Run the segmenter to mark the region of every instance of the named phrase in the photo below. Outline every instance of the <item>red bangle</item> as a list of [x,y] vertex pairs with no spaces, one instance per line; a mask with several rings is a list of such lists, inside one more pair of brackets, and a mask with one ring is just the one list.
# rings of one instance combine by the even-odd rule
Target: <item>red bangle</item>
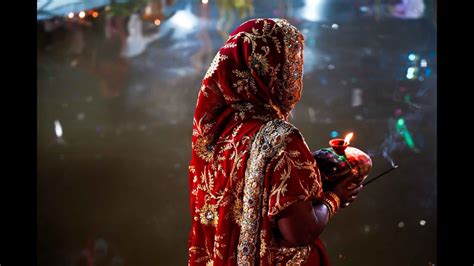
[[339,210],[340,206],[340,200],[338,196],[333,192],[328,191],[330,192],[324,192],[324,198],[323,196],[322,203],[324,204],[328,207],[330,215],[330,218]]

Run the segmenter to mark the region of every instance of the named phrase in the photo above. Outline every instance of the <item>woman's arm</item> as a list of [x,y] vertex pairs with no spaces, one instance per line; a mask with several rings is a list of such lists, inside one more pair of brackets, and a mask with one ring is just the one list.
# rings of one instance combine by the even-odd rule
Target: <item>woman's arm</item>
[[301,201],[303,202],[298,202],[285,209],[278,218],[277,225],[282,237],[281,246],[300,246],[309,244],[315,241],[316,239],[322,232],[326,226],[329,220],[329,211],[325,204],[321,203],[315,203],[314,205],[309,201]]
[[[320,202],[301,201],[293,204],[281,212],[277,217],[277,225],[282,238],[280,244],[283,246],[300,246],[312,243],[316,240],[323,231],[328,223],[331,214],[329,209],[324,203]],[[345,178],[335,186],[332,192],[336,194],[340,199],[342,207],[347,203],[354,201],[362,188],[362,185],[352,190],[347,189],[348,185],[352,181],[352,177]]]

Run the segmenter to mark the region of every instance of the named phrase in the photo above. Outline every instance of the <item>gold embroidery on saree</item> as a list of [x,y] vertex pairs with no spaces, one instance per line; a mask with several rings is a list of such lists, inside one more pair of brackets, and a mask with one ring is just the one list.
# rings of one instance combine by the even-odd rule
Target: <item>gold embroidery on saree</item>
[[277,156],[284,150],[286,143],[286,137],[295,129],[292,125],[282,120],[273,120],[268,122],[258,131],[252,144],[245,174],[245,180],[243,204],[243,210],[240,235],[239,239],[237,259],[238,265],[254,265],[256,261],[256,245],[259,237],[258,230],[261,218],[261,214],[263,190],[263,183],[266,165],[270,161],[272,157]]
[[219,50],[213,60],[204,77],[204,79],[206,79],[212,76],[212,75],[217,69],[218,66],[220,62],[228,58],[226,55],[222,55]]

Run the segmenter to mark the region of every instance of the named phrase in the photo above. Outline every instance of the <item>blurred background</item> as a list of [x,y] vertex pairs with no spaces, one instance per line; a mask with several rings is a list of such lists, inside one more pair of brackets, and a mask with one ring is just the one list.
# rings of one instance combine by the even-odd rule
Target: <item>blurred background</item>
[[329,139],[355,132],[352,144],[372,155],[374,165],[372,177],[396,164],[398,168],[365,188],[356,202],[336,215],[321,237],[326,246],[333,265],[436,265],[437,154],[436,137],[437,103],[436,0],[289,0],[267,1],[245,0],[88,0],[37,0],[37,116],[38,210],[37,214],[38,264],[51,266],[102,265],[187,265],[187,241],[190,225],[187,167],[190,158],[193,113],[201,81],[215,54],[225,41],[230,31],[247,19],[258,17],[285,17],[305,35],[303,98],[292,113],[291,121],[300,129],[312,150],[327,147]]

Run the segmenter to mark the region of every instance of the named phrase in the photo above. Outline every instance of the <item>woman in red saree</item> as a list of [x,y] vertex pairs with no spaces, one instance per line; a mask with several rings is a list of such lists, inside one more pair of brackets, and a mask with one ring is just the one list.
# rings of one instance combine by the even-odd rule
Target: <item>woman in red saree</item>
[[349,190],[349,176],[329,190],[323,190],[321,178],[317,165],[300,132],[286,119],[301,95],[303,67],[303,35],[284,19],[252,19],[240,25],[229,37],[212,62],[204,78],[199,92],[193,124],[192,157],[189,168],[190,201],[192,228],[189,239],[189,265],[329,265],[328,258],[319,237],[331,216],[335,214],[341,205],[347,204],[355,199],[361,187]]

